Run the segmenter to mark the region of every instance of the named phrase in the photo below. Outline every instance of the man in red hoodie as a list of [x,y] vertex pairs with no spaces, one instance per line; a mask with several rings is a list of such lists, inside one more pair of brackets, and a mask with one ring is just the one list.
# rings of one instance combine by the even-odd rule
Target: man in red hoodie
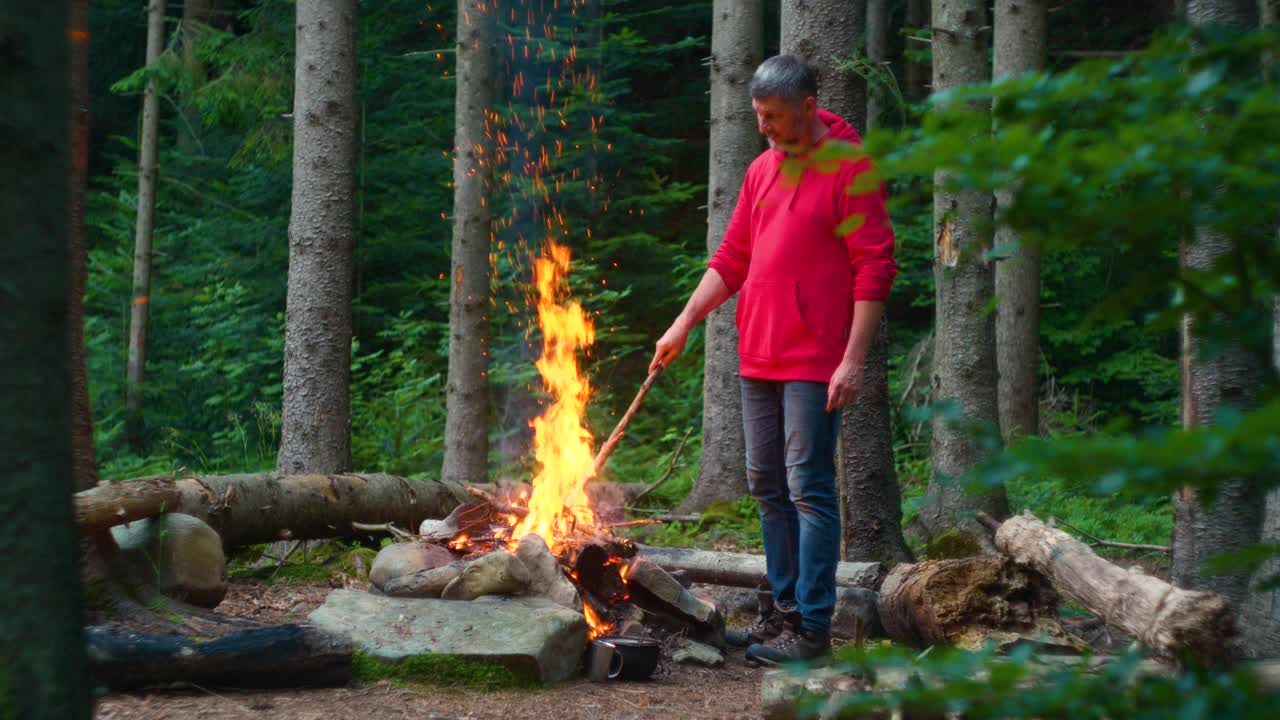
[[760,130],[770,147],[750,164],[724,239],[683,311],[658,342],[650,370],[669,364],[684,347],[689,330],[738,291],[737,320],[748,485],[759,503],[771,600],[743,640],[749,659],[768,664],[828,658],[841,534],[834,457],[841,410],[859,395],[865,355],[877,329],[896,270],[893,231],[887,215],[883,185],[862,175],[873,171],[867,158],[808,164],[806,160],[829,140],[860,144],[860,136],[844,119],[817,107],[815,73],[800,59],[786,55],[771,57],[758,67],[749,86]]

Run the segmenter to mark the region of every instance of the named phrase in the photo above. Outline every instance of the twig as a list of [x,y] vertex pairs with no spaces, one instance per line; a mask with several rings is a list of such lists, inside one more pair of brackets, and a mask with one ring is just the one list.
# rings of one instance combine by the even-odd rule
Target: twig
[[365,532],[385,532],[399,539],[411,539],[414,537],[412,533],[407,532],[396,527],[390,522],[378,524],[363,523],[352,521],[351,525],[354,530]]
[[1103,540],[1091,534],[1060,519],[1056,519],[1057,523],[1076,532],[1092,541],[1091,544],[1114,548],[1123,549],[1157,552],[1169,552],[1169,547],[1161,545],[1125,543],[1112,541]]
[[663,524],[666,520],[658,518],[644,518],[635,520],[607,523],[597,526],[599,529],[610,529],[614,528]]
[[701,520],[702,516],[698,513],[686,514],[668,514],[664,509],[651,509],[627,507],[624,509],[630,512],[652,514],[656,520],[667,522],[697,522]]
[[637,502],[665,483],[671,476],[682,451],[694,428],[690,427],[684,435],[675,451],[668,467],[664,475],[657,481],[645,489],[631,500],[633,503]]
[[465,488],[468,493],[489,503],[495,511],[501,514],[510,514],[522,518],[528,516],[528,509],[510,505],[502,501],[494,495],[483,490],[470,485]]

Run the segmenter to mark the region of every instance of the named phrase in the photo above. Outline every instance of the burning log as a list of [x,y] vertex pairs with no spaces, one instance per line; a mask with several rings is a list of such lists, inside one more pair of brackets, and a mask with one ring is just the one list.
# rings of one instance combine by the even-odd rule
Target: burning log
[[185,636],[131,631],[102,627],[87,628],[88,655],[92,674],[99,683],[120,690],[182,682],[204,686],[245,688],[341,686],[350,683],[352,650],[350,641],[308,625],[281,625],[234,632],[212,640],[198,641]]
[[917,646],[936,644],[954,644],[975,648],[990,640],[1033,639],[1045,633],[1059,638],[1063,635],[1054,618],[1057,606],[1057,596],[1044,578],[1003,557],[974,557],[952,560],[941,560],[899,564],[886,577],[880,589],[879,604],[880,619],[888,637]]
[[[754,588],[767,584],[764,556],[748,554],[658,547],[637,545],[641,555],[651,560],[668,572],[683,572],[694,582],[728,586]],[[837,567],[836,586],[847,587],[878,588],[883,577],[883,566],[878,563],[840,562]]]
[[995,546],[1017,561],[1045,575],[1061,593],[1097,615],[1108,625],[1134,637],[1158,659],[1178,662],[1188,653],[1207,665],[1221,663],[1229,658],[1229,644],[1235,633],[1234,617],[1229,602],[1218,593],[1180,589],[1135,568],[1126,570],[1097,556],[1087,545],[1064,532],[1048,526],[1029,513],[1008,519],[999,525],[995,535]]
[[460,486],[445,481],[413,480],[385,474],[299,475],[284,476],[273,473],[239,475],[190,477],[175,480],[167,476],[104,484],[75,494],[75,517],[82,530],[93,531],[166,512],[184,513],[199,518],[216,529],[227,547],[286,539],[317,539],[350,535],[352,522],[373,523],[392,523],[400,527],[418,528],[423,519],[445,517],[467,497]]

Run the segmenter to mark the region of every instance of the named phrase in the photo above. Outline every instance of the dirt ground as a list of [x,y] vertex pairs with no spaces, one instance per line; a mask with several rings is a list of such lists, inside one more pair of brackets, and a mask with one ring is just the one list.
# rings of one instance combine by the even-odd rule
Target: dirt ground
[[[594,683],[581,679],[540,688],[492,691],[421,685],[399,685],[384,681],[344,688],[260,691],[189,689],[106,694],[97,700],[95,717],[104,720],[156,720],[174,718],[208,720],[289,720],[354,719],[363,720],[504,719],[516,718],[574,720],[662,718],[666,720],[759,717],[760,680],[765,670],[746,665],[741,649],[729,655],[725,666],[715,669],[665,663],[651,681]],[[324,585],[271,585],[256,581],[233,582],[218,612],[272,622],[299,622],[323,602],[331,587]]]

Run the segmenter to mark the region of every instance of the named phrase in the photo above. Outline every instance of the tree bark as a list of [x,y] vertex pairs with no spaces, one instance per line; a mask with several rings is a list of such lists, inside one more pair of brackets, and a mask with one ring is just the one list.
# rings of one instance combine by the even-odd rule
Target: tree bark
[[879,607],[881,621],[889,638],[918,647],[935,644],[958,645],[976,649],[986,641],[1036,636],[1040,631],[1061,633],[1056,621],[1057,594],[1039,574],[1020,568],[1011,560],[998,556],[899,564],[888,574],[880,588]]
[[352,677],[352,647],[349,639],[336,636],[309,625],[281,625],[234,632],[212,640],[200,641],[180,635],[162,634],[103,627],[88,628],[88,651],[92,675],[98,683],[115,690],[125,690],[176,683],[185,683],[208,687],[253,688],[284,688],[340,686],[348,684]]
[[[707,250],[710,257],[718,250],[736,203],[746,169],[763,148],[749,94],[749,83],[756,67],[763,59],[763,4],[761,0],[715,0],[713,7],[712,55],[710,65],[710,165],[709,169]],[[714,502],[734,500],[746,493],[745,448],[739,378],[735,296],[706,318],[702,447],[698,477],[691,491],[678,508],[678,512],[701,511]]]
[[[1248,591],[1248,574],[1240,573],[1206,575],[1202,564],[1210,557],[1243,549],[1260,541],[1266,497],[1256,478],[1243,477],[1223,482],[1212,505],[1205,508],[1192,488],[1184,488],[1175,494],[1170,578],[1177,586],[1219,592],[1239,608],[1244,604]],[[1252,355],[1239,346],[1228,346],[1207,357],[1201,352],[1191,317],[1185,317],[1182,326],[1182,423],[1187,428],[1210,425],[1221,408],[1248,410],[1256,405],[1264,371]],[[1187,22],[1193,26],[1227,26],[1242,30],[1256,27],[1258,9],[1254,0],[1189,0],[1186,10]],[[1230,238],[1208,226],[1196,228],[1194,240],[1182,248],[1182,263],[1188,270],[1207,270],[1229,259],[1234,247]]]
[[850,561],[895,563],[912,561],[914,557],[906,543],[902,531],[901,495],[894,462],[888,387],[888,322],[883,318],[864,361],[861,391],[855,402],[843,410],[837,449],[837,474],[841,501],[843,558]]
[[292,207],[289,229],[289,276],[287,296],[281,446],[276,468],[284,474],[345,472],[352,467],[350,429],[351,285],[355,224],[354,213],[356,114],[355,45],[356,15],[355,0],[301,0],[297,3]]
[[[999,415],[1001,431],[1006,438],[1023,434],[1039,434],[1039,390],[1038,379],[1039,357],[1040,248],[1033,244],[1022,244],[1018,233],[1002,224],[996,227],[994,242],[996,247],[1007,246],[1015,248],[1013,253],[995,264],[995,291],[997,296],[996,335]],[[994,31],[994,77],[998,79],[1043,69],[1046,59],[1047,25],[1047,0],[997,0],[995,4]],[[995,194],[998,216],[1010,207],[1012,200],[1012,190],[998,190]]]
[[866,81],[854,71],[839,68],[861,56],[865,26],[865,0],[783,0],[781,8],[781,53],[800,56],[815,69],[818,77],[820,106],[841,115],[861,134],[866,131]]
[[77,564],[77,540],[68,499],[75,488],[71,452],[69,341],[68,325],[70,218],[72,102],[68,36],[79,29],[69,22],[68,2],[7,3],[0,7],[0,43],[6,59],[0,65],[5,112],[0,128],[0,165],[10,170],[0,175],[0,212],[7,235],[0,245],[0,366],[3,370],[0,422],[0,508],[6,509],[0,529],[0,584],[5,589],[0,615],[0,715],[16,718],[90,718],[92,706],[84,652],[82,600]]
[[[945,413],[936,413],[932,421],[931,476],[919,520],[932,537],[953,528],[986,545],[987,535],[971,516],[980,509],[995,517],[1007,516],[1007,502],[1003,487],[981,495],[968,494],[957,480],[978,462],[985,452],[972,426],[998,427],[994,320],[983,310],[994,295],[994,272],[985,257],[990,241],[985,235],[991,220],[992,195],[979,191],[948,191],[949,173],[944,169],[935,173],[934,210],[934,273],[936,288],[936,330],[931,383],[934,401],[957,404],[962,422],[956,422]],[[934,92],[989,79],[985,42],[986,4],[978,0],[934,0],[932,20],[933,33]],[[974,105],[973,112],[985,112],[985,108]]]
[[1228,600],[1217,593],[1181,589],[1144,573],[1139,568],[1123,569],[1099,557],[1084,543],[1059,530],[1047,526],[1030,514],[1011,518],[1000,525],[995,536],[995,545],[1019,563],[1028,565],[1048,578],[1059,592],[1095,614],[1109,625],[1135,638],[1156,657],[1162,660],[1178,662],[1188,653],[1203,663],[1214,664],[1227,659],[1230,639],[1235,633],[1234,617]]
[[[929,64],[904,60],[904,97],[913,102],[924,99],[928,94],[930,69]],[[917,29],[927,28],[930,22],[930,0],[907,0],[905,15],[905,27]],[[919,51],[925,44],[907,38],[904,42],[904,51]]]
[[84,529],[101,529],[170,511],[195,516],[217,530],[228,548],[285,539],[302,540],[352,535],[351,523],[390,523],[416,534],[422,520],[443,518],[469,497],[460,486],[446,481],[414,480],[384,474],[304,475],[281,476],[271,473],[174,478],[158,477],[103,484],[75,495],[75,521]]
[[[138,171],[138,190],[135,235],[132,300],[128,349],[126,391],[127,438],[132,451],[142,454],[142,410],[148,331],[154,221],[157,175],[159,101],[155,79],[146,82],[144,93]],[[164,48],[165,3],[161,0],[149,0],[146,51],[146,66],[155,66]]]
[[89,41],[88,0],[73,0],[70,4],[71,77],[71,177],[69,251],[70,277],[67,311],[71,381],[72,474],[76,488],[81,490],[93,487],[98,481],[91,403],[88,386],[84,332],[84,293],[87,275],[85,236],[85,197],[88,173],[89,118],[89,80],[88,57]]
[[487,0],[458,0],[453,226],[446,426],[442,478],[463,484],[487,481],[489,407],[486,357],[489,337],[487,314],[489,308],[491,212],[485,197],[491,174],[492,144],[486,134],[486,116],[493,106],[493,80],[496,63],[494,44],[496,18]]
[[[888,67],[888,55],[889,5],[888,0],[866,0],[866,51],[867,61],[878,71],[874,77],[879,77],[880,71],[891,72]],[[888,108],[888,91],[880,82],[869,84],[867,91],[866,128],[867,133],[883,124],[883,116]]]
[[[656,547],[637,545],[639,556],[649,559],[668,572],[682,571],[694,582],[736,587],[755,588],[767,584],[764,556],[742,553],[718,552],[689,549]],[[836,571],[836,586],[843,587],[878,588],[884,573],[883,565],[873,562],[839,562]]]
[[[837,454],[837,473],[841,505],[843,555],[847,560],[896,562],[911,558],[901,531],[901,502],[893,461],[887,383],[887,323],[882,323],[864,361],[862,388],[856,400],[842,412]],[[815,68],[819,76],[819,105],[844,117],[860,131],[866,130],[866,83],[855,73],[835,69],[855,57],[861,45],[866,15],[864,1],[851,2],[787,0],[782,4],[782,52],[800,55]]]

